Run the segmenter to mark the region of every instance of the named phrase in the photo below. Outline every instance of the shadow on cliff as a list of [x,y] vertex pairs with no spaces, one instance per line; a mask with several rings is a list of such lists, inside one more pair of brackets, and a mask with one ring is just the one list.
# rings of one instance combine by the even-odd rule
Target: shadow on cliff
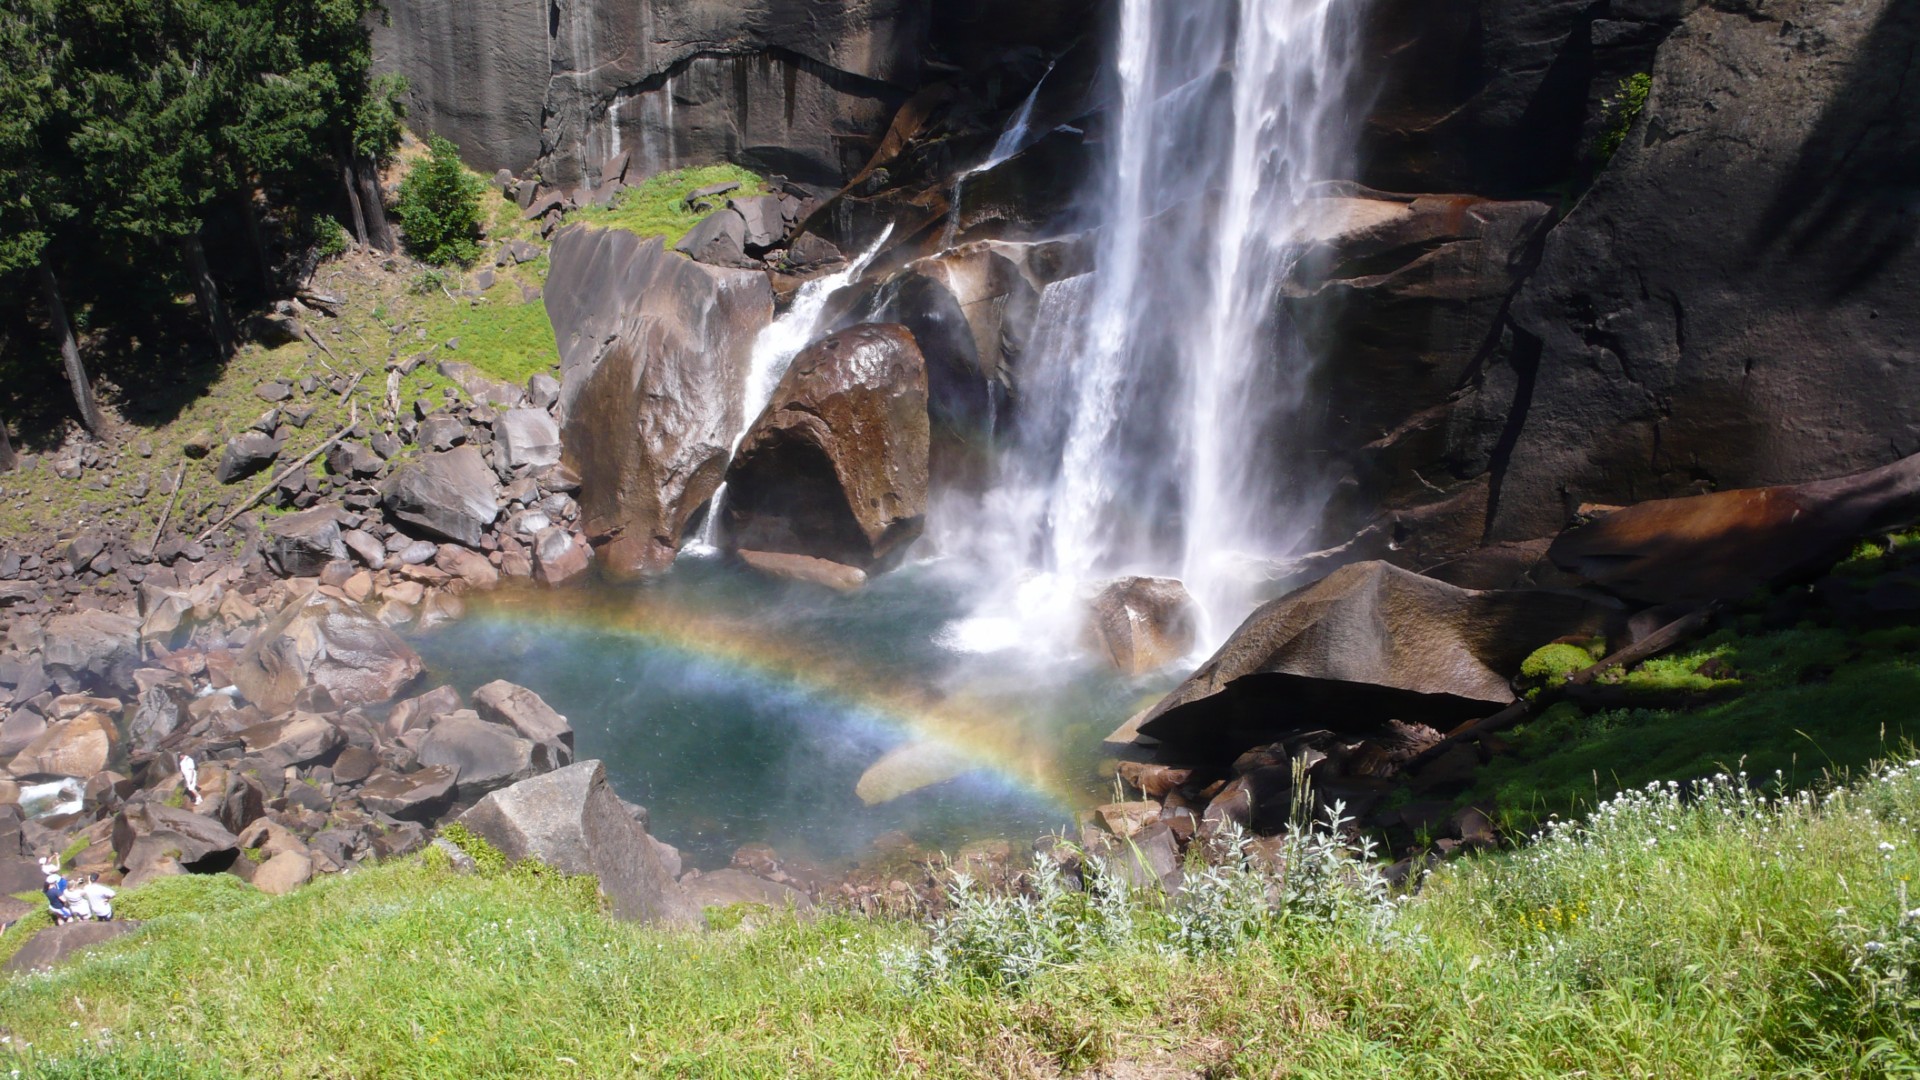
[[1829,299],[1840,299],[1871,283],[1920,237],[1920,4],[1891,0],[1862,39],[1848,72],[1762,214],[1749,248],[1759,268],[1772,273],[1783,259],[1801,265],[1801,272],[1825,284]]

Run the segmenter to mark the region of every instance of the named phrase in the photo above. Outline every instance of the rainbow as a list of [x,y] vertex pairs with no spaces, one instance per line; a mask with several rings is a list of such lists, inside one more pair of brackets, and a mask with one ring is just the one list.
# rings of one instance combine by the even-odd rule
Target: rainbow
[[516,627],[547,625],[575,629],[587,624],[597,632],[625,637],[646,648],[678,652],[777,684],[792,686],[845,706],[848,711],[908,737],[906,742],[883,755],[862,777],[855,793],[869,806],[980,769],[1065,809],[1085,803],[1085,796],[1069,783],[1055,743],[1042,725],[1021,723],[1016,709],[962,695],[939,696],[925,689],[883,685],[838,657],[776,638],[747,620],[690,609],[667,598],[618,592],[611,596],[578,591],[504,589],[481,598],[471,598],[467,621]]

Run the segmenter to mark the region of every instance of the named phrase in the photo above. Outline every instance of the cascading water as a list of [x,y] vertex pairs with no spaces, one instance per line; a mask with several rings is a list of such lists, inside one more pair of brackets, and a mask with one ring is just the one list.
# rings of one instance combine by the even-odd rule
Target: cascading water
[[1048,287],[1034,341],[1019,364],[1019,429],[980,517],[987,525],[962,543],[992,561],[1023,560],[1027,570],[1011,593],[987,599],[982,615],[994,625],[1029,624],[999,644],[1059,641],[1058,618],[1080,609],[1073,597],[1090,583],[1126,572],[1181,577],[1208,616],[1202,645],[1214,645],[1254,601],[1262,570],[1305,540],[1317,513],[1314,479],[1293,442],[1311,363],[1296,331],[1276,311],[1280,284],[1299,256],[1312,185],[1337,173],[1346,160],[1345,112],[1351,0],[1123,0],[1115,56],[1120,98],[1113,124],[1092,274]]
[[[787,311],[765,326],[755,338],[743,398],[742,420],[729,448],[729,459],[733,456],[759,416],[765,410],[792,360],[814,341],[820,318],[833,295],[860,277],[890,237],[893,229],[889,225],[869,248],[840,271],[806,282],[796,293]],[[690,554],[705,555],[717,550],[718,530],[726,487],[723,482],[712,497],[700,533],[684,550]]]

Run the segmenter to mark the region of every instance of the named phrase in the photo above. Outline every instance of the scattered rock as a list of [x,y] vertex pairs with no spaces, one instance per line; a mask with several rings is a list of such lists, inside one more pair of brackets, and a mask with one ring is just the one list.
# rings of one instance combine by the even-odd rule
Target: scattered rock
[[270,435],[249,431],[227,441],[215,478],[222,484],[231,484],[262,471],[273,462],[280,449],[279,443]]
[[437,536],[472,547],[479,547],[485,530],[497,518],[499,483],[479,451],[468,445],[448,451],[426,454],[399,467],[381,488],[383,506],[392,517]]
[[288,577],[317,575],[330,561],[347,559],[348,553],[338,521],[338,511],[330,506],[322,506],[270,520],[266,530],[268,541],[264,550],[267,560],[277,573]]
[[561,445],[558,427],[543,407],[507,410],[494,424],[494,436],[506,468],[510,470],[524,466],[538,468],[557,464],[561,456]]
[[536,744],[535,765],[539,768],[548,771],[570,765],[573,759],[574,732],[566,718],[556,712],[532,690],[503,680],[497,680],[477,688],[473,694],[473,706],[480,717],[493,723],[506,725]]
[[512,728],[482,720],[472,711],[460,710],[436,719],[418,746],[418,759],[421,764],[444,766],[457,772],[457,795],[463,802],[533,776],[537,773],[534,743],[517,735]]
[[422,672],[421,658],[393,632],[350,601],[315,593],[289,604],[263,627],[235,664],[232,678],[248,700],[271,713],[288,711],[309,687],[324,691],[331,707],[386,702]]
[[667,873],[647,832],[623,806],[607,782],[601,761],[589,760],[517,784],[487,796],[458,820],[514,861],[530,858],[564,872],[595,875],[618,917],[651,922],[690,923],[698,918],[698,909]]

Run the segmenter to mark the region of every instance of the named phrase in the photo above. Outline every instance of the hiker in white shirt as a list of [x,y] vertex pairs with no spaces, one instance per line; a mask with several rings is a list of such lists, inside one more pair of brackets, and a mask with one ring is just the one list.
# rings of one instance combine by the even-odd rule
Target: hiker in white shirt
[[117,895],[116,890],[99,882],[99,873],[93,873],[80,891],[81,905],[93,920],[107,922],[112,920],[112,900]]
[[194,805],[198,805],[201,801],[201,795],[198,788],[197,766],[191,756],[183,754],[180,758],[179,765],[180,772],[186,792]]

